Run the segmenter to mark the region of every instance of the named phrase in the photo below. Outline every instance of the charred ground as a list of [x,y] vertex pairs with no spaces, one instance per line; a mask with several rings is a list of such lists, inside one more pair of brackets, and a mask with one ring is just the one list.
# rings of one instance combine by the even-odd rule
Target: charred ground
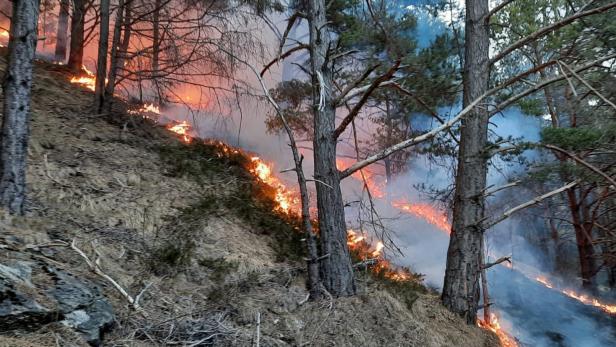
[[[297,219],[275,211],[270,189],[249,173],[250,158],[242,153],[229,153],[226,146],[214,143],[186,145],[164,129],[147,120],[125,114],[126,105],[120,102],[115,113],[107,115],[92,115],[92,93],[69,84],[70,75],[61,67],[38,61],[35,73],[32,104],[31,142],[28,166],[28,214],[24,217],[2,217],[0,263],[9,267],[29,263],[31,287],[13,289],[55,313],[28,325],[17,325],[3,331],[0,346],[79,346],[87,344],[82,334],[59,322],[66,318],[47,294],[57,280],[49,269],[58,270],[100,289],[100,294],[114,307],[113,327],[105,333],[102,344],[119,346],[184,345],[254,345],[258,329],[262,346],[404,346],[498,346],[495,336],[471,326],[441,306],[437,296],[416,283],[397,285],[366,273],[359,273],[360,294],[354,297],[301,303],[306,296],[302,242]],[[141,310],[135,311],[118,291],[100,276],[92,272],[81,257],[69,247],[58,244],[73,242],[92,259],[99,259],[100,267],[134,297],[140,295]]]

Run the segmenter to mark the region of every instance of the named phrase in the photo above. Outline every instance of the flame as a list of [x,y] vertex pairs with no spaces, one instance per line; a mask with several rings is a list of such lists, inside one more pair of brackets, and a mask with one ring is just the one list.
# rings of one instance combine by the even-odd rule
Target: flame
[[535,279],[546,287],[551,289],[555,288],[553,286],[546,277],[542,276],[537,276]]
[[89,89],[92,91],[95,91],[96,79],[94,73],[87,69],[86,65],[82,65],[82,69],[84,73],[84,74],[80,76],[76,76],[72,77],[70,81],[71,83],[80,85]]
[[361,261],[365,261],[375,273],[382,275],[384,277],[394,281],[401,282],[409,281],[413,279],[413,275],[407,268],[397,268],[394,266],[387,260],[383,258],[382,253],[384,246],[383,242],[378,241],[375,247],[367,241],[365,236],[351,229],[347,230],[347,231],[347,243],[350,249]]
[[95,91],[95,81],[96,81],[95,77],[87,76],[82,76],[80,77],[72,77],[70,81],[70,82],[74,84],[78,84],[91,90],[91,91]]
[[450,234],[451,226],[446,215],[434,207],[428,204],[416,203],[411,203],[401,200],[397,200],[399,201],[392,202],[392,206],[403,211],[414,215],[423,219],[427,222],[435,226],[440,230],[448,234]]
[[567,289],[560,291],[564,294],[570,297],[579,301],[584,304],[593,306],[598,308],[609,314],[616,314],[616,305],[611,305],[602,303],[596,299],[583,294],[579,294],[572,290]]
[[299,200],[294,193],[287,188],[278,178],[272,175],[272,167],[256,156],[255,156],[250,159],[255,166],[250,171],[263,182],[273,187],[276,191],[274,199],[278,204],[278,208],[281,212],[290,213],[292,207],[295,207],[294,211],[299,211]]
[[493,312],[490,316],[490,321],[488,322],[478,319],[477,321],[477,325],[482,328],[491,331],[495,333],[499,339],[500,343],[502,347],[517,347],[518,345],[517,341],[503,330],[501,327],[497,317]]
[[186,121],[181,121],[183,122],[167,125],[167,129],[179,135],[181,135],[181,139],[186,143],[190,143],[192,139],[192,138],[188,133],[191,129],[192,128],[190,124]]
[[146,104],[138,111],[141,112],[149,112],[153,113],[158,114],[160,115],[160,111],[159,107],[153,104]]
[[374,252],[372,252],[372,256],[375,257],[376,257],[380,256],[382,251],[384,247],[384,244],[380,241],[379,241],[376,246],[376,248]]
[[10,33],[6,30],[2,29],[0,29],[0,38],[8,39],[10,37]]
[[[385,186],[385,182],[379,182],[377,178],[380,175],[374,171],[367,169],[362,169],[351,174],[351,176],[360,182],[365,183],[368,188],[373,196],[379,198],[384,198],[386,195],[384,191]],[[351,159],[343,158],[337,158],[336,163],[337,169],[341,171],[351,166],[352,162],[353,163]]]
[[[529,265],[519,265],[517,266],[516,270],[529,279],[533,279],[545,287],[559,292],[586,305],[593,306],[609,314],[616,314],[616,305],[612,304],[608,304],[600,301],[599,300],[588,295],[577,292],[571,289],[564,289],[557,286],[545,275],[541,274],[534,276],[530,274],[534,273],[536,274],[540,272]],[[507,267],[511,268],[511,264]]]

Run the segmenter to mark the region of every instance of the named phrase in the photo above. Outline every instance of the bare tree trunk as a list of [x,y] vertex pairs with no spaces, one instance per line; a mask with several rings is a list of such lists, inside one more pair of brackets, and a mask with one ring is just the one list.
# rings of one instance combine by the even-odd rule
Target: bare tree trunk
[[161,92],[158,78],[159,74],[159,70],[160,44],[160,20],[161,0],[156,0],[153,15],[153,20],[152,61],[151,65],[152,71],[152,81],[155,87],[156,95],[155,97],[158,104],[161,104],[162,100]]
[[68,37],[67,35],[69,14],[70,5],[69,0],[60,0],[60,8],[58,18],[57,31],[55,53],[55,59],[60,62],[64,62],[66,58],[66,54]]
[[121,42],[122,27],[124,23],[125,1],[123,0],[119,0],[116,18],[114,25],[114,30],[111,48],[110,68],[108,73],[107,82],[105,90],[106,97],[105,102],[107,110],[111,112],[113,97],[115,89],[116,78],[118,69],[123,63],[121,48]]
[[487,272],[485,260],[485,255],[483,251],[485,248],[485,244],[484,246],[485,239],[481,237],[481,250],[482,248],[481,257],[481,264],[480,262],[481,270],[481,283],[483,302],[483,314],[484,318],[483,319],[484,323],[489,325],[491,323],[490,304],[490,298],[488,285]]
[[74,7],[73,8],[73,15],[71,21],[71,35],[69,59],[67,64],[70,69],[74,71],[81,71],[83,64],[84,40],[84,30],[86,6],[86,0],[73,0]]
[[[485,190],[488,163],[485,151],[487,143],[489,113],[484,107],[478,106],[462,120],[458,163],[454,201],[452,229],[448,251],[442,299],[444,305],[450,310],[465,318],[468,324],[475,324],[480,294],[479,277],[481,270],[483,227],[478,223],[484,219]],[[489,25],[483,20],[489,11],[488,0],[467,0],[466,5],[464,81],[464,90],[463,103],[465,107],[488,91],[489,75]]]
[[570,203],[570,207],[578,252],[580,268],[580,276],[582,280],[582,286],[589,290],[593,289],[593,278],[595,274],[595,255],[593,243],[592,232],[593,224],[590,220],[590,216],[589,208],[586,203],[581,197],[578,201],[574,190],[569,190],[567,193]]
[[95,90],[95,108],[97,113],[101,113],[103,109],[105,97],[105,82],[107,65],[109,30],[109,14],[110,0],[101,0],[100,7],[100,14],[101,20],[100,24],[98,53]]
[[39,11],[39,0],[15,0],[13,2],[10,34],[8,64],[3,81],[4,100],[2,124],[2,135],[0,139],[0,201],[3,207],[13,214],[23,214],[26,195],[26,177],[27,149],[29,137],[29,126],[33,60],[35,55],[37,40],[37,26]]
[[327,290],[334,296],[349,296],[355,294],[356,289],[349,249],[347,243],[347,235],[344,211],[344,204],[340,187],[340,173],[336,166],[335,107],[332,98],[333,88],[331,62],[327,60],[330,41],[326,16],[325,0],[310,1],[309,19],[310,35],[313,103],[314,113],[314,159],[319,227],[322,257],[321,264],[321,278]]

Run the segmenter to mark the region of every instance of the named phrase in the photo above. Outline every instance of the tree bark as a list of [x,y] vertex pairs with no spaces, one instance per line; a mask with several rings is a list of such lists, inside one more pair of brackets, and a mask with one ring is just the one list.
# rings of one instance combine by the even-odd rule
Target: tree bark
[[8,64],[3,83],[4,99],[2,125],[2,136],[0,140],[0,203],[12,214],[23,214],[26,195],[26,177],[27,149],[29,137],[29,127],[33,61],[37,42],[37,26],[39,11],[39,0],[16,0],[13,1],[9,48]]
[[580,276],[582,280],[582,286],[587,289],[593,289],[593,278],[595,274],[595,268],[594,249],[592,235],[592,224],[589,220],[589,216],[588,207],[582,198],[578,199],[578,195],[575,189],[569,189],[567,193],[574,231],[575,232],[576,244],[578,252],[580,268]]
[[[453,213],[452,229],[448,251],[442,299],[444,305],[450,310],[465,318],[468,324],[475,324],[480,294],[479,277],[481,271],[482,241],[484,230],[480,223],[484,218],[486,178],[488,165],[485,151],[488,135],[489,112],[479,105],[467,117],[462,119]],[[489,75],[489,25],[483,20],[489,11],[488,0],[467,0],[466,5],[464,81],[463,103],[465,107],[488,91]]]
[[310,1],[309,16],[312,81],[312,90],[314,117],[314,138],[313,143],[318,215],[322,259],[320,265],[321,278],[326,289],[334,296],[347,296],[354,295],[356,291],[351,259],[347,241],[347,235],[344,211],[344,205],[340,185],[340,174],[336,166],[335,107],[332,96],[333,86],[331,61],[328,61],[328,51],[331,43],[327,25],[325,0],[320,0]]
[[151,64],[152,72],[152,81],[155,87],[156,95],[155,97],[158,104],[161,104],[162,100],[161,92],[158,79],[159,73],[160,43],[160,20],[161,0],[156,0],[153,15],[153,29],[152,52],[152,60]]
[[125,7],[125,0],[119,0],[116,18],[114,25],[114,30],[111,48],[110,68],[108,73],[105,91],[106,96],[105,101],[107,111],[111,112],[113,96],[115,91],[116,76],[118,68],[123,65],[124,59],[122,58],[121,45],[122,26],[124,25],[124,12],[128,10]]
[[100,14],[101,20],[100,24],[98,53],[95,89],[95,108],[97,113],[101,113],[103,109],[105,97],[105,82],[107,67],[108,46],[109,32],[109,14],[110,0],[101,0],[100,7]]
[[69,14],[70,5],[69,0],[60,0],[60,8],[58,18],[57,31],[55,53],[55,60],[60,62],[64,62],[66,58],[66,54],[68,37],[67,35]]
[[86,6],[86,0],[73,0],[74,7],[73,8],[73,15],[71,21],[71,30],[70,51],[67,66],[72,70],[76,72],[81,71],[83,64],[84,40],[84,30]]

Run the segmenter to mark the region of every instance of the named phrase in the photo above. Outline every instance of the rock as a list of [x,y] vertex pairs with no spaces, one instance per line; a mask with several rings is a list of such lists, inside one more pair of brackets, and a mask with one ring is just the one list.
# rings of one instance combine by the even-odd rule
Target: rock
[[70,274],[47,266],[46,269],[54,278],[55,283],[54,287],[48,290],[47,293],[57,301],[61,312],[64,316],[62,323],[73,328],[82,334],[88,343],[95,346],[100,345],[102,338],[102,334],[107,331],[113,326],[114,318],[113,310],[110,304],[104,296],[100,293],[100,288],[87,281],[82,279],[78,279]]
[[[35,262],[17,261],[9,264],[0,264],[0,333],[15,330],[34,331],[49,323],[58,321],[72,328],[81,334],[87,342],[94,346],[100,346],[102,339],[102,334],[112,327],[114,320],[113,310],[107,299],[103,296],[99,287],[87,280],[78,278],[67,272],[48,266],[43,266]],[[50,275],[53,284],[47,283],[43,284],[34,282],[32,278],[33,267],[43,267],[40,271],[44,271]]]
[[31,275],[32,271],[30,263],[21,261],[16,261],[12,267],[6,265],[0,264],[0,277],[6,281],[21,283],[26,285],[29,287],[33,287],[31,280]]
[[34,330],[45,324],[54,321],[60,313],[47,308],[38,303],[31,295],[25,294],[16,288],[28,287],[33,288],[31,281],[31,274],[32,270],[29,263],[25,262],[15,262],[13,266],[0,264],[0,332],[18,329],[27,330]]

